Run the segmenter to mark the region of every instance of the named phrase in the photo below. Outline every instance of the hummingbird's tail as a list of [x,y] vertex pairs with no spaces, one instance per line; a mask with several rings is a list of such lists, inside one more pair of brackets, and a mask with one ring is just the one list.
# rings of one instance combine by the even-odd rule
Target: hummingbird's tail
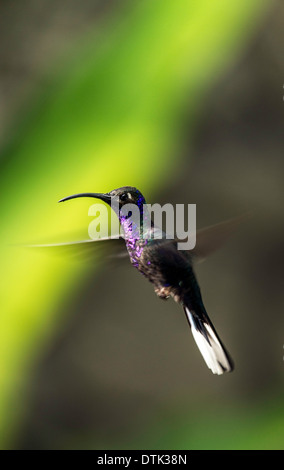
[[184,304],[184,310],[190,326],[194,339],[208,367],[215,374],[221,375],[225,372],[231,372],[234,368],[233,363],[217,334],[208,316],[204,311],[202,314],[198,314],[192,309],[190,309]]

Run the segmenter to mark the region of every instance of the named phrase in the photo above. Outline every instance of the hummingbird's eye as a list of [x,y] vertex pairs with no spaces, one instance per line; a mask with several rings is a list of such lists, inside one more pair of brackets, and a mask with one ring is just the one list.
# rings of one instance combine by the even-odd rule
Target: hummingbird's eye
[[120,196],[120,200],[123,202],[127,200],[128,198],[127,194],[125,193]]

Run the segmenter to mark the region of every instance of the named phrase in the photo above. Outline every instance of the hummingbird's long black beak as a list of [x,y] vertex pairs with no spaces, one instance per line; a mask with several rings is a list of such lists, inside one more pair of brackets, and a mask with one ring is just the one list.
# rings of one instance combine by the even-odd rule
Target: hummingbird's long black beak
[[57,202],[63,202],[72,199],[82,197],[90,197],[99,199],[107,203],[107,204],[111,204],[111,196],[107,194],[97,193],[80,193],[78,194],[72,195],[61,199]]

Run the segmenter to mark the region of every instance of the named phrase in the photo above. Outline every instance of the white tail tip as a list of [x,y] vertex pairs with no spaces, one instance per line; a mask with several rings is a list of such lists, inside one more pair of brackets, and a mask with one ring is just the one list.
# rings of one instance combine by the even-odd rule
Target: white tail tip
[[187,307],[183,307],[188,319],[194,339],[209,369],[215,374],[220,375],[225,372],[229,372],[233,370],[233,364],[223,346],[209,320],[201,318],[191,313]]

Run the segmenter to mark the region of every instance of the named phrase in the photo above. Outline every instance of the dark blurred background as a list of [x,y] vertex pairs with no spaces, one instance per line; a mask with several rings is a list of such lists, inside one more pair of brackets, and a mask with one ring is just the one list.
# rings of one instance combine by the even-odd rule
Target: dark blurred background
[[[181,129],[182,141],[172,157],[178,162],[170,177],[152,189],[147,202],[197,203],[197,227],[203,227],[249,211],[252,215],[222,249],[196,268],[206,307],[216,328],[234,359],[236,370],[231,374],[216,378],[206,368],[191,336],[182,310],[171,301],[163,302],[157,298],[151,286],[125,262],[112,264],[102,261],[99,270],[88,268],[79,289],[63,303],[58,323],[45,343],[34,355],[24,389],[24,407],[9,447],[29,449],[94,448],[154,448],[158,449],[213,448],[283,448],[284,436],[283,382],[284,328],[283,239],[284,235],[283,204],[284,145],[283,140],[283,76],[284,4],[280,0],[273,2],[253,31],[245,46],[233,56],[207,87],[193,120],[190,99],[185,95]],[[117,8],[127,8],[126,2],[76,0],[44,1],[25,0],[20,2],[0,1],[0,144],[3,149],[13,137],[19,117],[33,93],[41,94],[46,78],[52,80],[51,64],[69,52],[70,44],[102,23]]]

